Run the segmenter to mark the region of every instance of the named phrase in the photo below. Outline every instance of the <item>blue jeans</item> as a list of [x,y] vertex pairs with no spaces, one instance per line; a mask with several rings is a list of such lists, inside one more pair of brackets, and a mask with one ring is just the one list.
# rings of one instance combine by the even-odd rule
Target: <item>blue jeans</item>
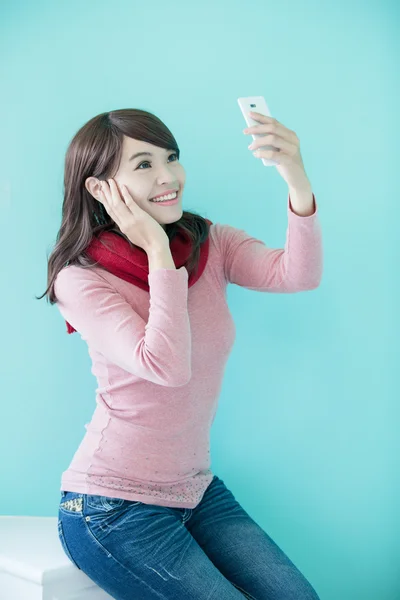
[[104,496],[62,491],[58,516],[59,539],[66,554],[73,564],[116,600],[148,600],[152,599],[185,600],[237,600],[245,598],[253,600],[320,600],[316,591],[286,555],[240,505],[221,479],[215,475],[201,501],[195,509],[166,507]]

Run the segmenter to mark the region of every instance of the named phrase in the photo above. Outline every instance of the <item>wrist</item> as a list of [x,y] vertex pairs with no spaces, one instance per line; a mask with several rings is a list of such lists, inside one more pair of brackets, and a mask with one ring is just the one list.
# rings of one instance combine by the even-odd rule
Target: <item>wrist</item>
[[169,251],[170,251],[169,240],[168,240],[164,243],[162,243],[158,242],[151,245],[146,248],[146,253],[151,255],[155,254],[155,255]]

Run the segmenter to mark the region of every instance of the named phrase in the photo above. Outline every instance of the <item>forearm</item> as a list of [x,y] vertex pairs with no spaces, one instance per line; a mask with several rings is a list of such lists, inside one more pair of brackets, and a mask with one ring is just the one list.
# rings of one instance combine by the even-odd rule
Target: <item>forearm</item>
[[166,246],[160,246],[149,249],[147,252],[149,267],[149,273],[157,269],[163,268],[170,269],[176,269],[170,249],[170,247],[165,245]]
[[310,183],[310,185],[300,190],[293,189],[289,188],[289,192],[291,205],[293,210],[297,215],[305,217],[312,215],[315,211],[312,188]]

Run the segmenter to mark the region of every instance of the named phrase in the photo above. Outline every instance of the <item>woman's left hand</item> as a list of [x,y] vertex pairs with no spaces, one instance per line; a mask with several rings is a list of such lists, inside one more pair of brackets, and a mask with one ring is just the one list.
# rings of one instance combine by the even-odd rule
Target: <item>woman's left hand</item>
[[[257,149],[259,153],[257,157],[275,160],[280,163],[275,167],[291,189],[296,189],[301,190],[311,188],[311,184],[306,174],[300,150],[300,141],[295,132],[287,128],[274,118],[266,116],[256,112],[251,112],[250,115],[252,119],[260,122],[260,125],[253,126],[245,129],[243,133],[252,134],[265,134],[260,137],[255,139],[249,147],[253,151]],[[263,150],[261,146],[271,145],[278,149],[277,151]]]

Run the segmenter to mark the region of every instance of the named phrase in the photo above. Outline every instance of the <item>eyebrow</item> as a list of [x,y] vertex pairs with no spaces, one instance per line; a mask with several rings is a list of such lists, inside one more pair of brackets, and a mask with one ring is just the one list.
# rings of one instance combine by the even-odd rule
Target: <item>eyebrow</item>
[[[153,156],[153,153],[149,152],[140,152],[133,154],[128,160],[128,162],[132,160],[137,157],[142,155]],[[166,152],[168,152],[175,149],[171,148],[170,149],[166,149]]]

